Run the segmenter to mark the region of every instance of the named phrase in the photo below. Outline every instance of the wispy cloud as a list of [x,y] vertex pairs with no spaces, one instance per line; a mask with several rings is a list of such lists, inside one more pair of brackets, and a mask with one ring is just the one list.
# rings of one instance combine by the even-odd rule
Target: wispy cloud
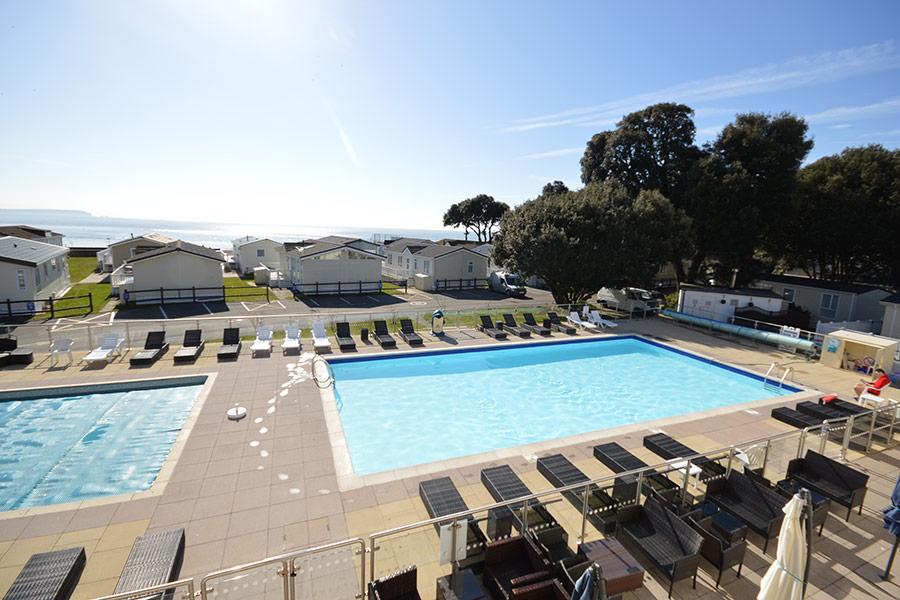
[[874,103],[865,105],[836,107],[806,116],[806,119],[811,123],[834,121],[843,121],[864,118],[876,117],[900,112],[900,96]]
[[838,130],[846,129],[852,127],[852,125],[848,123],[841,123],[839,124],[832,125],[828,128]]
[[521,160],[536,160],[560,157],[566,156],[579,155],[584,152],[584,147],[577,147],[565,148],[530,154],[525,155],[518,157]]
[[338,132],[341,141],[351,161],[359,168],[360,164],[357,153],[348,135],[336,113],[327,102],[323,99],[326,109],[330,115],[333,122]]
[[784,62],[771,64],[734,73],[690,82],[599,104],[569,109],[551,114],[520,119],[498,129],[505,132],[521,132],[545,128],[576,125],[604,126],[617,121],[625,114],[659,101],[676,101],[690,104],[805,87],[844,79],[866,73],[900,68],[900,54],[891,40],[887,42],[794,58]]

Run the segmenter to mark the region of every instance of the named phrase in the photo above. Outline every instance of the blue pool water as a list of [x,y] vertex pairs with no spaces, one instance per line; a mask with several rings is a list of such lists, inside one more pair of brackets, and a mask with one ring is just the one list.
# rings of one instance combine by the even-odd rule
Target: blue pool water
[[93,497],[136,492],[148,489],[155,479],[203,385],[186,386],[0,401],[0,511],[82,500]]
[[336,400],[355,473],[361,475],[503,448],[772,397],[797,391],[793,388],[780,390],[763,385],[761,380],[738,371],[635,338],[626,337],[571,343],[560,343],[511,348],[333,362]]

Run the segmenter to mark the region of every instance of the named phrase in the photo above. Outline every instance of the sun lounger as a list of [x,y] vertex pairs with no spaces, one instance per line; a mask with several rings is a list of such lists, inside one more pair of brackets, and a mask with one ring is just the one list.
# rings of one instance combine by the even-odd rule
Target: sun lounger
[[[613,489],[613,496],[596,486],[591,486],[588,498],[588,520],[599,530],[605,534],[611,534],[615,530],[617,509],[635,500],[636,492],[634,481],[630,482],[617,479]],[[580,483],[586,483],[591,480],[560,453],[540,458],[536,461],[538,470],[553,486],[558,488]],[[584,488],[579,488],[563,494],[578,510],[582,510],[584,498]]]
[[[523,520],[524,510],[524,502],[513,503],[506,509],[499,510],[492,516],[495,522],[504,518],[512,521],[520,532],[524,533],[526,529],[535,534],[535,539],[546,547],[548,557],[555,561],[558,557],[570,555],[567,545],[568,535],[542,503],[533,499],[528,504],[527,521]],[[481,481],[496,502],[504,502],[531,495],[531,491],[507,464],[483,469],[480,474]],[[498,533],[511,534],[511,528],[496,526]],[[491,517],[489,517],[489,533],[491,533]],[[493,540],[497,537],[492,535]]]
[[601,314],[598,310],[590,310],[587,315],[587,320],[592,323],[602,328],[614,328],[618,327],[618,323],[607,319],[604,319]]
[[219,349],[217,355],[218,360],[224,360],[237,359],[241,349],[241,342],[239,328],[226,328],[223,333],[223,341],[222,345]]
[[577,326],[587,331],[594,332],[598,331],[598,326],[590,322],[582,321],[578,313],[574,311],[569,313],[568,320]]
[[111,362],[114,356],[120,356],[125,340],[116,334],[110,334],[102,336],[100,346],[96,348],[83,358],[83,361],[88,363]]
[[[178,529],[149,533],[136,539],[121,573],[115,589],[116,594],[134,591],[176,581],[180,573],[184,554],[185,538],[184,529]],[[144,597],[150,600],[160,600],[169,595],[158,594]]]
[[[647,435],[643,439],[643,445],[659,456],[666,460],[691,457],[701,454],[663,433]],[[724,475],[726,471],[725,467],[706,457],[700,457],[692,459],[692,464],[701,469],[702,473],[700,479],[705,480],[709,478]]]
[[373,322],[374,326],[374,332],[373,336],[382,348],[397,348],[396,340],[390,334],[385,320],[376,320]]
[[848,520],[853,509],[858,506],[861,514],[866,493],[869,476],[864,473],[811,450],[807,450],[805,457],[792,460],[788,463],[787,474],[788,478],[796,482],[798,486],[806,487],[817,492],[848,509],[846,519]]
[[783,517],[782,509],[788,500],[761,483],[736,471],[731,471],[727,478],[711,480],[707,483],[706,499],[711,501],[761,535],[764,539],[763,553],[765,554],[769,541],[778,535]]
[[59,360],[59,356],[63,354],[67,355],[69,365],[74,361],[72,350],[75,343],[73,339],[66,339],[56,338],[51,343],[49,347],[49,352],[51,360],[51,366],[56,366]]
[[[840,399],[834,399],[825,406],[827,406],[835,409],[845,414],[845,416],[854,416],[869,412],[870,410],[856,403]],[[818,401],[822,404],[822,398]]]
[[165,340],[165,331],[150,331],[147,335],[143,349],[131,358],[129,362],[131,366],[149,366],[156,362],[164,353],[168,351],[169,345]]
[[327,336],[324,325],[321,320],[315,320],[312,326],[312,334],[315,353],[330,352],[331,350],[331,344]]
[[771,410],[771,417],[792,426],[800,429],[817,426],[821,424],[824,419],[803,413],[787,407],[778,407]]
[[670,581],[667,596],[671,597],[674,583],[683,579],[693,578],[693,587],[696,588],[696,578],[703,538],[686,523],[656,500],[649,498],[643,506],[636,505],[623,508],[619,514],[619,532],[618,537],[636,546],[657,566]]
[[833,407],[816,403],[811,401],[805,401],[797,404],[794,408],[799,412],[804,413],[823,420],[837,420],[846,419],[849,415]]
[[541,325],[536,322],[532,313],[523,313],[522,315],[524,322],[524,327],[528,329],[533,333],[543,336],[550,336],[552,331],[548,328]]
[[[593,451],[594,457],[616,473],[641,469],[648,467],[646,463],[617,443],[612,442],[594,446]],[[645,489],[649,489],[658,494],[668,502],[673,500],[680,488],[666,476],[651,470],[645,472],[643,478]]]
[[[469,511],[468,507],[449,477],[444,477],[419,482],[419,495],[430,518],[434,519],[442,516]],[[461,568],[481,562],[483,558],[484,548],[487,543],[487,539],[472,516],[468,517],[467,538],[467,549],[466,558],[458,563]],[[440,527],[447,523],[439,523],[434,526],[439,533]]]
[[424,342],[422,337],[417,333],[415,331],[412,321],[409,319],[400,319],[400,328],[399,335],[405,342],[411,346],[422,346]]
[[477,328],[490,337],[500,340],[508,338],[506,332],[500,330],[495,327],[489,316],[485,315],[480,315],[481,325]]
[[267,327],[258,327],[256,333],[256,337],[251,346],[251,356],[254,357],[260,354],[268,356],[271,354],[273,333],[272,329]]
[[368,600],[421,600],[417,587],[417,566],[410,566],[405,569],[370,582],[368,586]]
[[86,560],[86,555],[83,546],[54,551],[33,554],[19,573],[4,597],[4,600],[66,600],[72,595],[84,568]]
[[174,354],[174,363],[191,363],[195,361],[202,352],[205,346],[205,342],[202,338],[202,331],[198,329],[185,330],[182,347]]
[[349,323],[345,322],[340,322],[335,324],[336,332],[336,337],[340,351],[356,351],[356,344],[352,337]]
[[528,328],[519,326],[511,313],[505,313],[502,315],[503,321],[503,330],[519,336],[523,338],[530,338],[531,332]]
[[301,331],[298,327],[290,326],[285,328],[284,332],[285,334],[284,339],[281,346],[283,355],[287,354],[290,352],[299,353],[301,349]]
[[562,323],[556,312],[548,312],[548,319],[551,329],[565,334],[574,335],[577,330],[573,327]]

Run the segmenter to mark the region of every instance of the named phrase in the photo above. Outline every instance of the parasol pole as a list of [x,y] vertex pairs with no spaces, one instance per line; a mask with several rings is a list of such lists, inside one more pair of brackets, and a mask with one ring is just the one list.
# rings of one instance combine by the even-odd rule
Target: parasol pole
[[813,540],[813,509],[811,496],[809,490],[805,488],[800,488],[799,494],[804,503],[804,514],[806,522],[806,541],[807,551],[804,569],[803,584],[801,598],[805,596],[810,574]]
[[880,578],[886,581],[891,578],[890,570],[891,571],[893,562],[898,549],[898,542],[900,542],[900,536],[895,536],[895,537],[885,570]]

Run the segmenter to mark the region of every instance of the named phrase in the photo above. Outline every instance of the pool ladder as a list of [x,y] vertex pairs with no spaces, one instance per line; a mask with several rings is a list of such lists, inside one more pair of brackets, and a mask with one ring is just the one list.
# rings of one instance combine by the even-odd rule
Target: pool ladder
[[[326,389],[334,385],[334,376],[330,365],[325,359],[318,355],[313,357],[312,368],[312,374],[315,384],[321,389]],[[324,377],[320,376],[320,373],[324,373]],[[321,368],[316,367],[321,364]]]
[[785,367],[780,377],[778,377],[778,373],[782,366],[774,362],[770,364],[770,365],[763,379],[764,388],[767,385],[776,385],[776,380],[778,388],[783,388],[787,378],[794,369],[791,367]]

